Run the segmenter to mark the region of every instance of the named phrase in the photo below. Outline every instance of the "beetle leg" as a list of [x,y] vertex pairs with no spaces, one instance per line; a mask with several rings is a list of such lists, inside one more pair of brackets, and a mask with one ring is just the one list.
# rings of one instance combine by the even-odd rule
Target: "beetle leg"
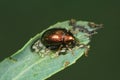
[[55,56],[59,56],[60,50],[62,49],[63,45],[60,45],[58,49],[55,54],[57,55]]
[[71,50],[73,57],[74,55],[74,53],[72,49],[68,47],[70,46],[66,45],[66,47],[70,52]]
[[80,48],[85,48],[85,55],[87,58],[88,54],[88,53],[90,46],[82,43],[79,42],[81,41],[77,41],[76,46]]

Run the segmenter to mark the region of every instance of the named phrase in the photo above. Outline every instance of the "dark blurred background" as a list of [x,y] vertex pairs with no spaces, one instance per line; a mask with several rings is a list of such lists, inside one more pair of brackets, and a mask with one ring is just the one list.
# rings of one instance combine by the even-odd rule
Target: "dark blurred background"
[[120,23],[120,4],[119,0],[0,0],[0,61],[1,61],[5,58],[11,55],[24,46],[25,43],[32,37],[39,33],[44,29],[54,24],[59,21],[62,21],[67,20],[73,18],[78,20],[82,20],[93,21],[97,23],[103,23],[104,25],[104,29],[98,30],[99,34],[93,36],[92,40],[90,44],[91,45],[91,49],[89,52],[89,57],[84,56],[80,59],[73,65],[62,71],[54,75],[48,79],[46,80],[120,80],[120,50],[119,44],[120,42]]

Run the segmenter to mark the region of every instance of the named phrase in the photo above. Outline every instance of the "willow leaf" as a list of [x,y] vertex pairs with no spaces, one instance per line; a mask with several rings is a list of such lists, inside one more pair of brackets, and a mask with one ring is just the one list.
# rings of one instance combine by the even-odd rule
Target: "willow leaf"
[[[82,47],[77,46],[73,48],[72,47],[72,51],[68,50],[67,49],[66,54],[62,54],[58,56],[57,57],[54,51],[49,51],[49,55],[42,56],[38,53],[32,51],[31,48],[35,41],[39,39],[46,30],[53,28],[65,28],[67,30],[71,30],[73,27],[73,25],[70,25],[70,21],[65,21],[63,22],[59,22],[54,25],[51,26],[44,30],[40,33],[36,35],[36,36],[32,38],[26,43],[24,47],[15,53],[11,56],[3,60],[0,64],[0,80],[43,80],[62,70],[76,62],[87,50],[87,48],[85,47],[80,48]],[[75,32],[77,33],[73,34],[75,37],[80,43],[81,44],[87,45],[87,47],[89,47],[88,43],[90,42],[90,36],[92,35],[89,35],[90,33],[78,31],[78,33],[77,30]],[[77,20],[76,25],[84,28],[90,32],[95,31],[97,28],[93,26],[97,26],[97,25],[89,25],[90,22],[86,21],[78,21]],[[43,50],[44,52],[43,48],[41,51]],[[43,47],[45,47],[44,45]]]

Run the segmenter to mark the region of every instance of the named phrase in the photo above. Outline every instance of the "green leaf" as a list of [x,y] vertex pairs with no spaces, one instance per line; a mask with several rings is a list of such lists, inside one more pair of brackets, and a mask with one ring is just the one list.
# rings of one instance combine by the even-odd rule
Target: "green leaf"
[[[45,52],[43,53],[40,52],[45,51],[45,46],[41,46],[43,47],[38,53],[31,50],[31,49],[33,45],[36,41],[36,40],[40,39],[43,33],[47,30],[53,28],[64,28],[68,30],[72,30],[73,26],[74,25],[69,25],[69,22],[71,21],[65,21],[63,22],[59,22],[52,26],[51,26],[43,31],[39,34],[38,34],[33,38],[32,38],[26,43],[24,47],[15,53],[11,56],[3,60],[0,64],[0,80],[43,80],[62,70],[76,62],[76,60],[77,60],[85,53],[89,47],[88,43],[90,42],[90,37],[91,35],[86,32],[76,31],[78,30],[74,31],[77,32],[73,34],[78,41],[82,44],[86,45],[86,47],[83,47],[77,46],[73,48],[72,47],[72,51],[68,50],[67,50],[66,54],[62,54],[58,56],[56,56],[55,51],[51,51],[49,50],[48,54],[43,56],[43,55],[40,54],[45,54]],[[89,31],[93,31],[97,29],[97,27],[95,27],[92,25],[87,25],[90,23],[86,21],[77,21],[76,24],[77,26],[81,26],[88,30]],[[93,26],[94,28],[90,27]],[[87,46],[88,48],[86,48]]]

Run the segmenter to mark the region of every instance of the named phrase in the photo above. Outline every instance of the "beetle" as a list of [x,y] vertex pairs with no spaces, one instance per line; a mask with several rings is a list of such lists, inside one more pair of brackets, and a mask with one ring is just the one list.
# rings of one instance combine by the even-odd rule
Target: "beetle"
[[59,54],[60,50],[64,49],[63,48],[71,50],[71,48],[73,48],[76,44],[76,40],[72,33],[69,31],[63,28],[54,28],[50,29],[44,32],[42,36],[41,37],[41,43],[47,48],[51,50],[57,50],[57,54]]

